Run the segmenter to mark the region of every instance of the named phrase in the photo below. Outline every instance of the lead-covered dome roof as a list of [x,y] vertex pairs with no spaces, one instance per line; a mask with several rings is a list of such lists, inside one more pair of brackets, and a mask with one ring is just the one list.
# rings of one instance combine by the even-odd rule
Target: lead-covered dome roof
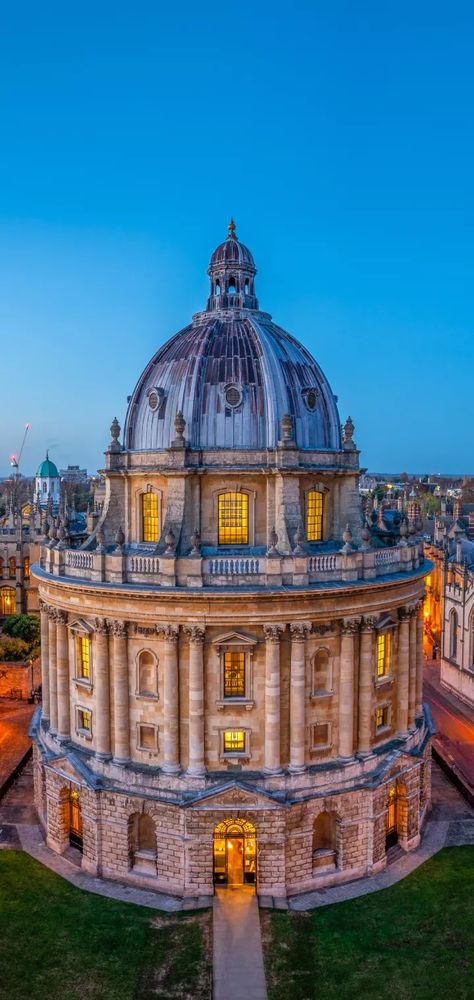
[[259,310],[254,288],[256,269],[251,253],[237,238],[232,220],[227,240],[218,246],[212,255],[208,271],[211,284],[207,310],[193,317],[193,321],[161,347],[144,370],[130,399],[123,442],[128,450],[158,450],[170,447],[176,436],[175,417],[181,411],[186,422],[184,436],[189,447],[202,449],[223,448],[250,449],[275,448],[282,437],[281,421],[288,413],[292,419],[292,437],[300,449],[337,450],[341,448],[340,425],[335,398],[321,369],[306,348],[273,322],[270,315]]

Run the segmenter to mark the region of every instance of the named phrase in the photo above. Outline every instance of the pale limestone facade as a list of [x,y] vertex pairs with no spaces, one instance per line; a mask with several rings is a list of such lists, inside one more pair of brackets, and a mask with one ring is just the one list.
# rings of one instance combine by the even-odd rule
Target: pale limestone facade
[[[271,399],[272,369],[287,344],[254,298],[252,257],[232,233],[211,259],[209,310],[170,343],[177,352],[182,336],[208,346],[217,328],[232,325],[234,341],[242,345],[257,328],[260,346],[251,360],[259,382],[259,350],[265,360],[262,396],[255,395],[260,424],[248,432],[244,409],[254,389],[246,386],[242,369],[218,375],[217,398],[233,390],[212,425],[208,404],[198,397],[210,370],[208,358],[197,382],[159,367],[169,345],[150,363],[132,396],[122,448],[116,421],[106,459],[106,500],[100,522],[81,550],[68,550],[66,537],[45,539],[36,573],[41,599],[43,703],[35,740],[36,804],[51,847],[60,853],[79,839],[86,871],[188,897],[211,894],[215,881],[239,882],[237,848],[244,852],[243,877],[262,895],[281,896],[352,879],[384,868],[391,843],[415,849],[430,802],[430,733],[422,707],[423,578],[427,570],[421,541],[412,538],[388,549],[374,549],[361,517],[358,490],[359,465],[349,420],[341,438],[334,398],[321,372],[294,340],[283,363],[296,403]],[[221,544],[220,531],[221,494],[246,496],[246,544]],[[168,441],[165,428],[148,422],[169,400],[186,401],[186,419],[175,409]],[[157,541],[144,541],[143,496],[156,495]],[[320,503],[319,539],[312,541],[309,511],[315,495]],[[311,415],[312,393],[321,411],[313,427],[299,400],[305,398]],[[239,693],[229,689],[228,661],[238,664]],[[246,433],[265,441],[265,446],[245,447]],[[156,449],[144,447],[155,433],[162,436]],[[215,444],[231,432],[232,447]],[[229,408],[242,409],[240,425]],[[295,383],[306,365],[302,388]]]

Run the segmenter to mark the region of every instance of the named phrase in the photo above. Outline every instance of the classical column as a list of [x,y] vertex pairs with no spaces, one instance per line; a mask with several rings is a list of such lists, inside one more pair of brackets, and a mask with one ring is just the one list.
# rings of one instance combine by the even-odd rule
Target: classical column
[[277,774],[281,772],[280,749],[280,637],[286,626],[279,623],[268,623],[263,626],[266,644],[265,691],[265,727],[264,750],[264,772],[268,774]]
[[111,754],[110,707],[109,651],[108,646],[108,625],[106,619],[96,618],[93,643],[93,661],[94,685],[96,697],[95,702],[95,719],[93,719],[93,734],[96,756],[100,759],[109,759]]
[[129,706],[129,681],[128,658],[127,623],[123,621],[110,621],[109,626],[113,639],[113,690],[114,712],[114,749],[113,758],[115,763],[126,764],[130,759],[130,729]]
[[70,703],[69,680],[69,662],[68,647],[67,614],[59,609],[56,613],[56,647],[57,681],[58,725],[58,738],[63,739],[70,739]]
[[205,628],[199,625],[186,626],[184,630],[189,640],[189,759],[187,773],[192,776],[203,776],[205,772],[204,745],[204,681],[203,658],[203,647],[205,632]]
[[423,603],[421,600],[418,605],[418,616],[416,620],[417,642],[416,669],[416,717],[420,719],[423,715],[423,667],[424,663],[423,646],[423,633],[424,629],[423,610]]
[[162,769],[167,773],[177,773],[180,769],[179,736],[179,686],[178,663],[178,647],[179,629],[178,625],[169,624],[162,627],[164,638],[164,740]]
[[50,608],[48,615],[49,620],[48,626],[49,665],[50,726],[50,730],[53,734],[57,734],[58,724],[58,709],[57,686],[56,640],[56,609]]
[[358,633],[361,619],[350,619],[344,621],[342,627],[340,658],[339,709],[339,756],[346,760],[352,758],[354,753],[354,681],[355,655],[355,637]]
[[410,627],[409,612],[408,608],[404,607],[399,609],[398,614],[399,618],[398,639],[398,666],[397,689],[397,730],[400,737],[406,736],[408,731],[409,674],[409,633]]
[[410,608],[409,635],[409,692],[408,715],[408,728],[413,731],[415,727],[416,709],[416,691],[417,669],[417,625],[418,609],[416,604]]
[[374,679],[375,658],[374,653],[374,632],[377,622],[376,617],[364,617],[361,627],[360,650],[359,685],[358,754],[365,757],[371,753],[372,717],[372,691]]
[[290,623],[291,647],[290,713],[290,759],[289,770],[295,773],[305,771],[305,648],[306,638],[311,630],[311,622],[307,621]]
[[41,664],[42,686],[42,720],[49,723],[50,717],[50,700],[49,677],[49,635],[48,612],[48,607],[41,599],[39,603],[40,609],[41,637]]

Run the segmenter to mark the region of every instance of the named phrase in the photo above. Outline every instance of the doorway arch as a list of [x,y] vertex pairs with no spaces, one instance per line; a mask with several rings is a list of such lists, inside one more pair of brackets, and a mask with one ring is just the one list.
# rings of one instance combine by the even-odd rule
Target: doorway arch
[[398,806],[397,789],[395,785],[389,788],[386,809],[386,836],[385,843],[386,851],[395,846],[398,842]]
[[223,886],[256,885],[257,869],[256,830],[251,822],[238,818],[232,818],[218,823],[214,830],[213,843],[213,876],[215,884]]
[[82,853],[83,849],[83,827],[81,805],[79,793],[76,789],[69,789],[67,804],[69,837],[69,845],[76,848]]

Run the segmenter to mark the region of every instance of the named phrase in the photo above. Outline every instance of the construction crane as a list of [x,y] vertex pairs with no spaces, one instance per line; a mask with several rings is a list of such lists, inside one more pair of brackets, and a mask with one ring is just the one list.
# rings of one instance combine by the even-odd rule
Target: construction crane
[[30,428],[30,424],[26,423],[23,437],[18,455],[13,454],[11,455],[10,464],[15,471],[16,476],[19,477],[20,473],[19,471],[21,459],[27,435]]

